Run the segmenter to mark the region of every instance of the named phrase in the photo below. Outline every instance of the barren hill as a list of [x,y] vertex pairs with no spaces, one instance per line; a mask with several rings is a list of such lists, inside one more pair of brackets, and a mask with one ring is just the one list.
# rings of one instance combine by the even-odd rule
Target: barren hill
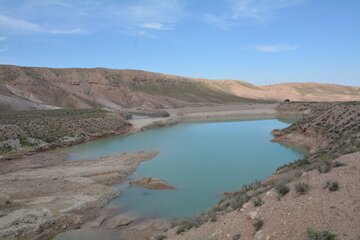
[[257,86],[238,81],[214,81],[202,79],[189,78],[163,74],[134,70],[118,70],[101,68],[83,69],[75,68],[61,69],[0,65],[0,109],[13,109],[17,110],[32,109],[81,108],[104,107],[110,109],[117,109],[137,107],[156,108],[163,108],[238,103],[243,102],[282,101],[287,98],[294,100],[321,101],[337,101],[360,100],[360,89],[355,87],[348,87],[336,85],[305,83],[273,85],[269,86]]
[[317,102],[338,101],[360,101],[360,87],[354,87],[332,84],[324,84],[308,82],[300,83],[287,83],[261,86],[257,86],[237,81],[220,81],[220,85],[225,86],[229,91],[238,96],[255,99],[269,100],[282,101],[286,99],[290,99],[294,101],[313,101]]

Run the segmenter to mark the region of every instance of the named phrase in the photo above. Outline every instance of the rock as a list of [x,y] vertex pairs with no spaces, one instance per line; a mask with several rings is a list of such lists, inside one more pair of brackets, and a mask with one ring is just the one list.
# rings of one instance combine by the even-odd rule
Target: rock
[[257,211],[252,211],[248,213],[245,215],[249,218],[247,219],[254,220],[255,219],[257,215]]
[[44,208],[39,210],[37,209],[21,209],[11,212],[6,217],[0,218],[0,239],[31,239],[24,236],[35,236],[39,234],[44,229],[48,228],[55,221],[51,212],[47,209]]
[[174,187],[170,185],[165,181],[161,179],[149,177],[145,178],[141,178],[133,181],[131,181],[128,183],[132,186],[136,186],[148,189],[154,190],[173,189],[174,189]]
[[7,206],[11,205],[11,200],[10,196],[3,194],[0,193],[0,207],[9,207]]
[[159,219],[145,219],[144,221],[138,222],[135,224],[130,229],[139,231],[143,231],[150,228],[155,229],[159,231],[164,231],[170,228],[171,228],[171,226],[170,222],[165,220]]
[[110,229],[114,229],[119,227],[126,226],[130,224],[138,218],[136,216],[128,215],[119,215],[115,217],[111,219],[110,219],[107,225],[107,228]]
[[214,239],[217,239],[222,237],[223,235],[223,230],[219,229],[218,229],[210,236]]
[[105,220],[106,220],[108,216],[104,215],[100,216],[91,222],[89,223],[89,227],[94,228],[96,228],[102,225]]
[[241,235],[239,234],[237,234],[233,236],[232,239],[233,240],[240,240]]

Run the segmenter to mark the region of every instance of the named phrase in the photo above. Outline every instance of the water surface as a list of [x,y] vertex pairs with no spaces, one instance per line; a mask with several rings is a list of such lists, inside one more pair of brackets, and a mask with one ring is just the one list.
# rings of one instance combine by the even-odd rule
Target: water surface
[[108,207],[120,207],[129,212],[147,216],[155,216],[171,218],[190,217],[200,213],[212,206],[223,197],[221,193],[238,189],[244,184],[249,183],[256,179],[263,179],[271,175],[279,166],[301,158],[302,154],[296,150],[271,142],[271,131],[276,128],[283,128],[289,125],[276,119],[266,120],[243,121],[233,122],[206,122],[184,123],[169,127],[154,129],[128,136],[114,137],[90,142],[66,149],[70,159],[93,159],[122,152],[145,150],[158,151],[159,155],[152,160],[144,162],[130,178],[147,177],[156,177],[164,179],[177,189],[175,190],[149,190],[138,188],[131,188],[124,184],[116,186],[121,192],[121,196],[113,200]]

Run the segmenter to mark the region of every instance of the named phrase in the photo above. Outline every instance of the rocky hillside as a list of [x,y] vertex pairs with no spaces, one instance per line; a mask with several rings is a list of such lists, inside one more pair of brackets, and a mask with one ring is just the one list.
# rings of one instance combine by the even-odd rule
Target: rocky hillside
[[277,130],[273,132],[275,136],[275,141],[294,144],[301,147],[305,147],[310,153],[308,158],[315,159],[332,159],[341,155],[357,151],[360,151],[360,102],[349,102],[345,103],[299,103],[283,104],[278,107],[282,111],[295,109],[306,114],[304,119],[293,124],[289,127],[282,130]]
[[327,84],[303,83],[285,84],[266,86],[256,86],[240,81],[214,81],[182,77],[157,73],[133,70],[118,70],[101,68],[85,69],[72,68],[68,69],[59,69],[0,65],[0,110],[10,109],[15,110],[42,109],[67,108],[88,108],[101,107],[118,110],[124,108],[142,107],[147,108],[173,108],[189,106],[207,106],[217,104],[231,104],[235,103],[281,101],[285,99],[309,101],[339,101],[360,100],[360,89],[356,87],[350,87]]

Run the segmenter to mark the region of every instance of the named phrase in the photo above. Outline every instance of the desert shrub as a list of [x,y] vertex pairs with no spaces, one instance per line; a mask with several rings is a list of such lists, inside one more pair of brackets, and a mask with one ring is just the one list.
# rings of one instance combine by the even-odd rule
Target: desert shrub
[[230,201],[229,201],[231,208],[235,210],[236,209],[240,209],[243,205],[245,203],[249,200],[249,196],[248,196],[245,194],[238,193],[231,197]]
[[337,160],[337,161],[334,162],[333,167],[339,167],[347,165],[346,164]]
[[339,188],[339,182],[337,181],[327,181],[326,185],[326,189],[327,188],[331,191],[337,191]]
[[330,171],[332,167],[332,165],[330,161],[323,161],[318,167],[317,169],[319,173],[326,173]]
[[257,198],[253,199],[253,203],[255,207],[261,206],[264,202],[263,201],[260,197],[255,197]]
[[302,182],[298,182],[300,183],[296,183],[294,186],[297,193],[302,195],[306,193],[309,190],[310,186],[309,184]]
[[240,190],[240,192],[244,192],[243,193],[247,192],[251,190],[256,190],[261,187],[262,183],[260,180],[254,180],[254,181],[248,184],[243,185]]
[[185,220],[181,222],[176,231],[176,234],[179,234],[188,230],[192,228],[193,226],[193,224],[191,220]]
[[211,211],[210,209],[207,213],[208,218],[211,222],[215,222],[217,219],[217,215],[216,211],[215,211],[211,209]]
[[155,237],[155,240],[163,240],[167,238],[165,235],[159,235]]
[[282,196],[286,195],[290,190],[288,186],[286,184],[280,183],[276,185],[275,184],[275,189],[278,194]]
[[255,229],[255,231],[259,231],[262,227],[264,223],[264,221],[260,218],[255,218],[254,223],[253,221],[253,225]]
[[307,239],[310,240],[335,240],[336,236],[335,234],[325,230],[326,231],[317,231],[312,229],[308,229],[307,232]]

